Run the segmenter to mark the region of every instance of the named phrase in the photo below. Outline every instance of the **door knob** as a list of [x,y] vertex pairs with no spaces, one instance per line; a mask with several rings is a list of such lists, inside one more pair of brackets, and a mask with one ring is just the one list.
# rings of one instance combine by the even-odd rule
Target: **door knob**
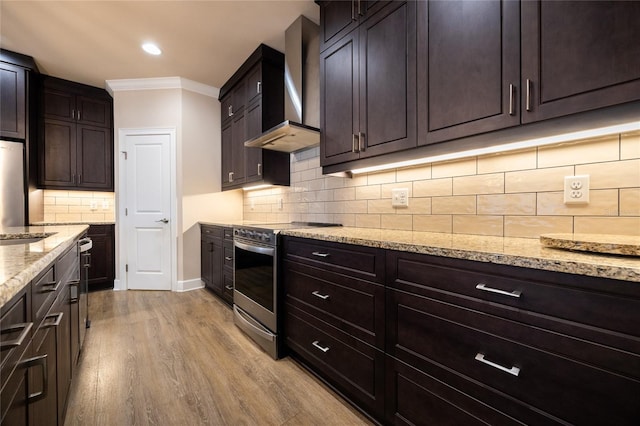
[[161,222],[165,224],[166,224],[170,221],[168,219],[164,218],[160,220],[155,221],[158,223]]

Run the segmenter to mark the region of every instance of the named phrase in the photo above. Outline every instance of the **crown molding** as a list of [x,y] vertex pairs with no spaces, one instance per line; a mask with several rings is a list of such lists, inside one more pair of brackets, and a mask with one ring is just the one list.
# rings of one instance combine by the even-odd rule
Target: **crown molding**
[[106,90],[113,96],[113,92],[126,91],[154,90],[169,89],[181,89],[190,91],[218,99],[220,89],[215,87],[184,78],[178,77],[162,77],[158,78],[130,79],[106,80]]

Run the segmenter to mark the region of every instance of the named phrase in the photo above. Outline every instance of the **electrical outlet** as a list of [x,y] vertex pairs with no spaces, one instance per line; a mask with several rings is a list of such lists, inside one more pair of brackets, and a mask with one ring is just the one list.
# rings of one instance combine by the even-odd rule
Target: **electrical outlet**
[[90,209],[93,210],[97,210],[97,201],[92,201],[94,200],[90,201]]
[[109,201],[107,200],[103,200],[102,203],[102,209],[104,210],[108,210],[109,208]]
[[589,192],[590,188],[589,181],[589,175],[578,175],[574,176],[565,176],[564,181],[564,204],[585,204],[589,203]]
[[407,188],[398,188],[396,189],[392,189],[392,207],[408,207],[409,201],[409,192]]

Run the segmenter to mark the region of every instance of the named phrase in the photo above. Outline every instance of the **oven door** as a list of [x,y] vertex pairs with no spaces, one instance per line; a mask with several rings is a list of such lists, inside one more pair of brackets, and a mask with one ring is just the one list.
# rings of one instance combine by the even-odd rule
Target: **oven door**
[[234,239],[234,303],[273,332],[277,332],[277,305],[276,301],[277,291],[276,248],[257,244],[243,240]]

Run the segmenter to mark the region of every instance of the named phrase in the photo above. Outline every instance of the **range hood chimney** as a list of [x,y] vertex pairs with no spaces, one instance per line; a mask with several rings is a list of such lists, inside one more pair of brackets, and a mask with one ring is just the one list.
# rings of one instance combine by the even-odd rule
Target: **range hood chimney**
[[320,106],[319,101],[319,27],[305,16],[301,16],[289,26],[285,33],[285,90],[284,97],[285,109],[284,113],[285,121],[260,135],[244,143],[246,147],[254,147],[286,152],[293,152],[319,145],[320,138],[319,121]]

